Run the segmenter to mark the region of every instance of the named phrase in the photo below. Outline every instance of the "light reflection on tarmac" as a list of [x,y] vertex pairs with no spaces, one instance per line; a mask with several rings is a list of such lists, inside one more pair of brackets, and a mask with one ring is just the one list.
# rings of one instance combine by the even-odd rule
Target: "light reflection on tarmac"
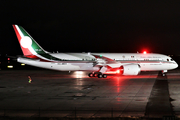
[[[51,117],[74,117],[76,114],[76,117],[132,117],[141,117],[148,116],[144,113],[152,114],[147,112],[147,105],[149,98],[153,96],[151,93],[156,80],[158,80],[157,76],[159,72],[144,72],[137,76],[109,76],[106,78],[90,78],[87,76],[88,72],[82,72],[78,73],[72,72],[71,73],[45,70],[9,70],[11,71],[6,70],[4,71],[0,71],[0,116],[6,115],[7,116],[22,116],[28,117],[32,116]],[[180,114],[180,99],[180,75],[179,70],[175,70],[168,73],[166,80],[168,80],[169,90],[170,97],[175,101],[170,101],[174,107],[172,109],[176,115]],[[31,76],[32,82],[28,84],[28,76]],[[162,117],[163,113],[158,116],[157,114],[155,117]],[[164,78],[160,79],[163,80]]]

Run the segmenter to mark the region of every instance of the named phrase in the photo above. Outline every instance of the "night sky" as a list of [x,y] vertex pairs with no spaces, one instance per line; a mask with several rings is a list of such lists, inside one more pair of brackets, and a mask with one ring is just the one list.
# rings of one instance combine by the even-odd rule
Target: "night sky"
[[157,1],[145,0],[123,0],[125,1],[117,0],[71,0],[73,1],[65,0],[24,0],[20,1],[16,0],[2,0],[0,3],[0,54],[17,55],[22,55],[22,53],[17,38],[13,29],[12,24],[17,24],[22,26],[46,51],[53,52],[104,52],[126,53],[130,52],[134,53],[146,50],[153,53],[172,54],[180,55],[180,1],[167,1],[161,0]]

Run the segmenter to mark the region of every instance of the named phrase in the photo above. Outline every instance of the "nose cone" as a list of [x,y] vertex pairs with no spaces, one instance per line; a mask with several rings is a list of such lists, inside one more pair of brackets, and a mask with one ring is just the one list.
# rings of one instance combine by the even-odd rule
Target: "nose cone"
[[179,66],[178,65],[174,60],[173,64],[171,64],[171,69],[175,69]]
[[178,67],[178,65],[175,61],[174,68],[174,69]]

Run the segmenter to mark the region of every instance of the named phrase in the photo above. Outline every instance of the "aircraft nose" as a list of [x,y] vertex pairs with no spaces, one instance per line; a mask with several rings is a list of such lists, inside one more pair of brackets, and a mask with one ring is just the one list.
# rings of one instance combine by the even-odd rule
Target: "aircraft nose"
[[173,68],[174,69],[178,67],[178,64],[175,62],[174,61]]
[[175,61],[175,69],[176,67],[177,69],[178,65]]

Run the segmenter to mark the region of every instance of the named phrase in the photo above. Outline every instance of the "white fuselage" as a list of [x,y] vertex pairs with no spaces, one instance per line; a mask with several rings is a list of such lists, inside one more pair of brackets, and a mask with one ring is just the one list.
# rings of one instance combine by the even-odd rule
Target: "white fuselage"
[[[17,61],[21,63],[23,63],[34,66],[49,69],[63,71],[75,71],[79,70],[96,71],[100,69],[96,65],[103,65],[104,60],[97,59],[92,55],[98,55],[106,57],[114,60],[118,62],[117,63],[111,64],[105,64],[113,68],[117,68],[123,65],[130,64],[136,64],[140,65],[141,71],[156,71],[169,70],[174,69],[178,67],[177,63],[170,57],[165,55],[160,54],[148,53],[150,54],[134,53],[48,53],[51,55],[57,58],[62,59],[61,61],[46,61],[36,60],[24,58],[18,58]],[[98,64],[95,65],[96,61]]]

